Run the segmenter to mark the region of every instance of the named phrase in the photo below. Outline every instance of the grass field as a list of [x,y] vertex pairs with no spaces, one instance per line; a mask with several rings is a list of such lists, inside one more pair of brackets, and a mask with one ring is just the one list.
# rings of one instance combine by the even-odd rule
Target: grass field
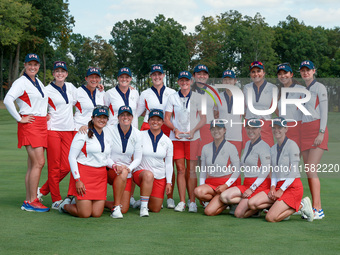
[[[16,123],[6,110],[0,108],[0,157],[1,161],[0,172],[0,254],[143,254],[294,254],[340,254],[340,204],[339,200],[340,190],[340,174],[324,174],[321,180],[323,208],[326,216],[323,220],[310,223],[303,220],[298,216],[292,216],[290,220],[278,223],[267,223],[263,218],[237,219],[225,213],[214,217],[203,216],[203,208],[199,206],[198,214],[177,213],[172,210],[164,209],[159,213],[151,213],[149,218],[139,218],[139,210],[130,209],[121,221],[109,218],[109,211],[105,211],[101,218],[80,219],[54,210],[48,213],[34,213],[21,211],[20,207],[25,197],[25,190],[24,181],[26,170],[27,155],[25,149],[17,149]],[[330,113],[328,125],[330,133],[329,151],[324,154],[322,163],[333,164],[339,164],[340,138],[340,113]],[[40,186],[47,180],[47,167],[45,166],[41,177]],[[62,194],[66,194],[68,182],[68,177],[61,184]],[[305,194],[310,196],[307,180],[303,178]],[[50,196],[45,196],[44,205],[51,206]],[[178,194],[175,192],[175,199],[178,203]],[[138,197],[137,191],[134,197]]]

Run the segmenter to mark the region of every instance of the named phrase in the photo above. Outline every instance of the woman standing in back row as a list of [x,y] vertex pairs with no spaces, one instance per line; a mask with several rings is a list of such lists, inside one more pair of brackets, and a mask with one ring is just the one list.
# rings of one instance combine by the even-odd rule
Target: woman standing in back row
[[325,216],[321,206],[320,185],[320,181],[316,171],[317,167],[321,160],[324,150],[328,150],[328,131],[327,127],[328,109],[328,99],[326,86],[316,81],[314,76],[316,71],[314,64],[312,61],[307,60],[300,63],[300,74],[306,85],[306,88],[311,92],[311,98],[305,105],[305,107],[312,115],[302,115],[302,121],[301,146],[302,154],[305,166],[305,170],[308,177],[308,182],[312,197],[312,201],[314,213],[314,219],[321,219]]
[[[48,96],[46,95],[44,86],[36,76],[40,67],[40,60],[38,55],[34,54],[27,54],[25,58],[24,71],[23,75],[13,83],[4,100],[4,103],[9,112],[18,123],[18,149],[25,145],[28,156],[28,165],[25,179],[26,193],[26,198],[21,207],[21,209],[27,211],[46,212],[50,209],[41,204],[37,196],[37,190],[42,169],[45,163],[44,150],[47,146],[47,121],[46,117],[47,113]],[[19,107],[19,113],[17,112],[14,102],[15,100]]]

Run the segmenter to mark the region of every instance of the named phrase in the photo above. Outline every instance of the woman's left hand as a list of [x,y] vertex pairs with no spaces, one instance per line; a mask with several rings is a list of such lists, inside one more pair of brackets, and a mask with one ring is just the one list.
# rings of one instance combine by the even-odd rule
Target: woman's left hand
[[223,185],[219,185],[216,189],[215,192],[218,194],[220,194],[228,188],[228,185],[224,184]]
[[324,138],[324,133],[319,133],[317,137],[315,138],[313,146],[317,147],[318,146],[321,144]]
[[86,194],[86,189],[84,183],[80,180],[76,182],[76,190],[79,195],[82,196]]
[[246,198],[250,197],[253,192],[249,187],[242,195],[242,198]]
[[171,183],[167,183],[166,186],[166,195],[169,195],[171,193],[172,189],[172,184]]

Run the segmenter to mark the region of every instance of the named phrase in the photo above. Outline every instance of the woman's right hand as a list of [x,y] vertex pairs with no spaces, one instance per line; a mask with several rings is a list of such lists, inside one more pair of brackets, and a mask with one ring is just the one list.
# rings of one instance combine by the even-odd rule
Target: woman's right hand
[[88,130],[88,126],[82,126],[80,127],[78,132],[82,134],[87,134]]
[[86,194],[86,190],[85,186],[81,180],[80,180],[76,182],[76,187],[77,193],[81,196],[85,195]]
[[32,123],[36,120],[35,119],[33,115],[29,115],[22,117],[22,119],[18,122],[23,123]]

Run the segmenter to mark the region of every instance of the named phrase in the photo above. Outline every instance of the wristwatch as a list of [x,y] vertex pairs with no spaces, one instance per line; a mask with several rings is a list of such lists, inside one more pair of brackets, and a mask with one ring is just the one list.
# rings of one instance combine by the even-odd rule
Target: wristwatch
[[325,132],[325,130],[324,129],[320,129],[319,132],[320,133],[324,134]]

